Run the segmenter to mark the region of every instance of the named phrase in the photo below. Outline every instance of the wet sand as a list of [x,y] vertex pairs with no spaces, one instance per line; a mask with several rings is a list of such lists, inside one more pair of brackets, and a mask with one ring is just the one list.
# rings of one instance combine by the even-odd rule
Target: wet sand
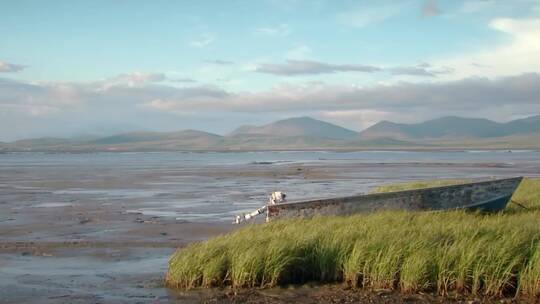
[[169,291],[161,285],[166,270],[168,258],[175,249],[188,243],[229,231],[234,227],[229,224],[219,223],[184,223],[169,219],[126,213],[121,210],[96,206],[75,207],[36,208],[23,216],[12,214],[11,228],[3,222],[0,237],[0,303],[20,303],[36,301],[40,303],[130,303],[171,299]]
[[341,162],[333,161],[247,163],[234,165],[189,163],[185,160],[177,163],[163,162],[159,158],[151,160],[79,162],[65,161],[3,162],[0,167],[0,303],[116,303],[223,302],[284,303],[347,302],[370,301],[374,303],[449,301],[426,295],[403,296],[383,291],[352,291],[340,286],[309,286],[263,290],[246,290],[235,293],[228,289],[182,292],[164,288],[162,283],[168,259],[176,248],[236,229],[230,222],[234,213],[259,207],[269,192],[282,189],[293,198],[316,197],[323,193],[328,196],[367,192],[372,187],[382,183],[417,179],[524,175],[540,177],[540,163],[528,160],[505,161],[489,160],[480,162],[436,161]]

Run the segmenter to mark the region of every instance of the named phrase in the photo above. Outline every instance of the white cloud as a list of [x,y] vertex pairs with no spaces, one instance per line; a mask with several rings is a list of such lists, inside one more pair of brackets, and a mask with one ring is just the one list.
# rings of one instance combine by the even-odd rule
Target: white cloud
[[387,69],[392,75],[403,75],[425,77],[436,77],[440,75],[448,74],[453,72],[453,69],[446,67],[439,68],[435,68],[430,65],[426,63],[422,63],[415,66],[399,66]]
[[380,70],[380,68],[368,65],[352,64],[333,64],[310,60],[295,60],[289,59],[283,64],[266,63],[258,65],[255,69],[255,72],[287,76],[322,74],[341,72],[361,72],[372,73]]
[[262,27],[255,29],[255,33],[259,35],[276,36],[285,36],[290,35],[291,31],[290,27],[286,24],[279,24],[279,25],[272,27]]
[[18,64],[15,64],[3,61],[0,61],[0,73],[10,73],[19,72],[26,68],[27,68],[27,66]]
[[168,78],[162,73],[158,73],[136,72],[121,74],[115,77],[109,79],[105,81],[105,85],[108,86],[122,85],[131,86],[137,86],[144,85],[149,83],[153,83],[165,81]]
[[314,75],[321,74],[327,74],[343,72],[362,72],[366,73],[385,72],[391,75],[402,76],[402,75],[418,77],[438,77],[438,76],[452,73],[454,69],[447,67],[436,67],[426,63],[421,63],[414,66],[402,66],[388,67],[384,68],[375,66],[358,64],[354,63],[338,64],[328,63],[319,61],[302,59],[289,59],[282,63],[260,63],[249,67],[248,71],[284,76]]
[[341,13],[337,15],[338,20],[342,23],[350,26],[357,27],[361,28],[369,25],[379,23],[396,15],[401,11],[405,3],[403,2],[396,3],[378,5],[362,6],[357,7]]
[[202,48],[208,46],[214,42],[215,40],[215,36],[212,34],[203,34],[197,39],[193,40],[189,42],[189,46],[197,48]]
[[174,102],[170,101],[165,101],[160,99],[156,99],[142,105],[140,106],[152,108],[159,110],[170,110],[175,108],[176,106],[176,104]]
[[455,72],[446,76],[446,79],[458,79],[475,75],[482,76],[497,76],[512,75],[522,73],[536,72],[540,71],[540,18],[521,19],[503,18],[498,18],[491,21],[489,25],[492,29],[501,33],[507,35],[505,42],[497,46],[492,46],[476,52],[462,54],[447,58],[434,59],[433,62],[442,66],[449,66],[454,68]]
[[234,65],[235,63],[235,62],[228,60],[216,59],[212,59],[214,60],[205,60],[206,63],[220,65]]

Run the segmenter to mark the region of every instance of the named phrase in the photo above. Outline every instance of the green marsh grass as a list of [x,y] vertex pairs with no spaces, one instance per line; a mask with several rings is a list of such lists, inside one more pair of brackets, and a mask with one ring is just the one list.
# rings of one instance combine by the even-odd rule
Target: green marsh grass
[[[243,227],[235,232],[179,249],[171,258],[166,280],[169,287],[183,288],[223,286],[246,287],[268,287],[284,284],[313,281],[322,282],[340,282],[361,288],[389,288],[409,292],[429,291],[444,295],[454,292],[465,294],[495,297],[513,295],[531,297],[540,297],[540,180],[524,179],[513,198],[528,209],[512,204],[504,212],[488,215],[461,211],[443,212],[383,212],[342,217],[317,217],[310,219],[293,219]],[[380,187],[377,191],[392,191],[429,186],[433,183],[415,183]],[[443,185],[460,181],[443,181],[435,184]]]

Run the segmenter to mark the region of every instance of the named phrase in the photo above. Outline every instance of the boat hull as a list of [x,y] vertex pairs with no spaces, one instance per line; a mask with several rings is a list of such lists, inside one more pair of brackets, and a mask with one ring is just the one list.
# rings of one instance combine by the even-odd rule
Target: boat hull
[[365,212],[373,212],[381,210],[404,210],[415,211],[465,209],[493,212],[503,210],[521,181],[522,177],[511,178],[455,185],[403,191],[363,195],[288,203],[272,205],[268,205],[267,216],[268,221],[282,218],[303,217],[310,217],[316,215],[347,215]]

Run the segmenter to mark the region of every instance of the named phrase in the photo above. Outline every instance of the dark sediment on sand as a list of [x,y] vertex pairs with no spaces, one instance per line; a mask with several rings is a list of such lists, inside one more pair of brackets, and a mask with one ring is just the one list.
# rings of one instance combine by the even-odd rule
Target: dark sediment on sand
[[477,304],[484,303],[524,303],[519,300],[510,298],[500,299],[466,297],[456,294],[451,294],[444,297],[427,293],[411,294],[402,294],[395,291],[382,289],[374,290],[352,289],[344,285],[315,285],[289,286],[265,289],[255,288],[235,290],[231,289],[206,289],[187,291],[183,292],[179,291],[174,291],[169,295],[176,301],[183,303],[267,303],[275,304],[296,303],[302,304],[315,303],[364,303],[381,304],[385,303],[389,304],[398,303],[465,303],[469,304],[473,303]]

